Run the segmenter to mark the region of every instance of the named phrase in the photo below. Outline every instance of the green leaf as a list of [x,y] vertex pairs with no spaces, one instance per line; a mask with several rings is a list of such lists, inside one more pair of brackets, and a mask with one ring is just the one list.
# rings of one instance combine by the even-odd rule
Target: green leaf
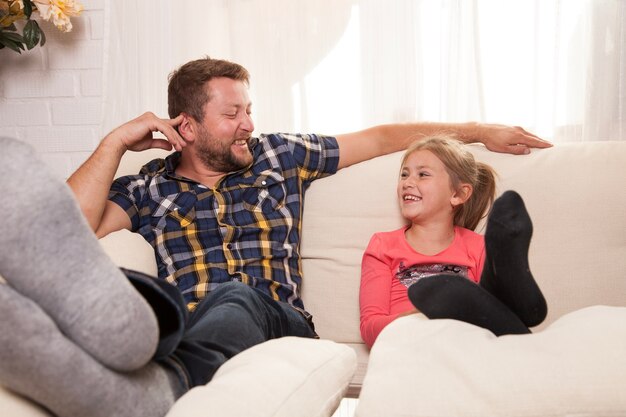
[[6,46],[10,49],[11,49],[20,54],[21,54],[21,50],[18,47],[22,45],[18,45],[6,44]]
[[[13,50],[16,52],[21,54],[21,50],[25,49],[24,48],[22,44],[6,38],[7,37],[0,36],[0,44]],[[1,32],[0,35],[2,35]]]
[[24,41],[23,37],[20,34],[16,33],[3,33],[1,34],[1,38],[7,39],[16,42],[23,43]]
[[17,33],[2,31],[0,31],[0,44],[21,54],[21,50],[25,50],[24,49],[23,41],[24,43],[23,37]]
[[23,0],[24,8],[24,13],[27,19],[30,19],[33,9],[33,6],[31,0]]
[[23,34],[24,42],[28,50],[33,48],[40,42],[41,38],[41,34],[42,32],[38,25],[36,21],[30,19],[24,27]]

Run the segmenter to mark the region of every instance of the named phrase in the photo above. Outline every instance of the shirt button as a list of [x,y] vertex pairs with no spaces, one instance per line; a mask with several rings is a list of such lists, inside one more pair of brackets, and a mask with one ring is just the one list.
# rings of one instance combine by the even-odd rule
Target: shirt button
[[262,181],[261,183],[262,185],[266,185],[268,183],[266,181]]
[[227,249],[230,249],[228,250],[232,249],[232,246],[234,246],[230,243],[226,245]]

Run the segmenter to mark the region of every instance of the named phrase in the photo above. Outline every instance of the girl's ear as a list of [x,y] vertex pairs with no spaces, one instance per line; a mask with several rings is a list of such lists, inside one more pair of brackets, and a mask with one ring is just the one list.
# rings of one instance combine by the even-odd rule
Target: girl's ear
[[178,127],[178,132],[186,142],[191,143],[195,141],[195,133],[196,129],[195,122],[192,117],[186,114],[187,113],[182,113],[183,117],[183,121]]
[[455,193],[451,196],[451,205],[454,207],[464,204],[471,196],[473,192],[473,188],[470,184],[462,183],[457,189]]

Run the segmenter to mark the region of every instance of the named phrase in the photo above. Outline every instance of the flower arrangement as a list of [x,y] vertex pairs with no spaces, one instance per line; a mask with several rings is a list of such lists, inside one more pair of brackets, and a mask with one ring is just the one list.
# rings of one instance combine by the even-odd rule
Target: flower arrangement
[[[72,28],[70,17],[77,16],[82,12],[83,6],[75,0],[0,0],[0,49],[8,48],[18,53],[26,49],[30,50],[39,44],[43,46],[46,41],[45,34],[36,21],[31,19],[32,13],[36,10],[44,21],[51,21],[61,32],[70,32]],[[25,21],[21,35],[15,22]]]

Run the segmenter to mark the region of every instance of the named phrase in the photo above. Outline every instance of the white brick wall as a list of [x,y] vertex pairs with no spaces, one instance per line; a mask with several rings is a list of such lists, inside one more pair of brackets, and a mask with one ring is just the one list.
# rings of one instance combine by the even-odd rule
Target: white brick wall
[[39,22],[46,35],[47,41],[44,47],[37,47],[20,55],[6,48],[0,51],[0,135],[12,136],[32,145],[45,162],[62,178],[67,178],[89,155],[101,139],[100,125],[102,117],[102,97],[104,14],[104,0],[80,0],[85,7],[81,16],[72,18],[73,30],[68,33],[59,32],[51,23],[43,21]]

